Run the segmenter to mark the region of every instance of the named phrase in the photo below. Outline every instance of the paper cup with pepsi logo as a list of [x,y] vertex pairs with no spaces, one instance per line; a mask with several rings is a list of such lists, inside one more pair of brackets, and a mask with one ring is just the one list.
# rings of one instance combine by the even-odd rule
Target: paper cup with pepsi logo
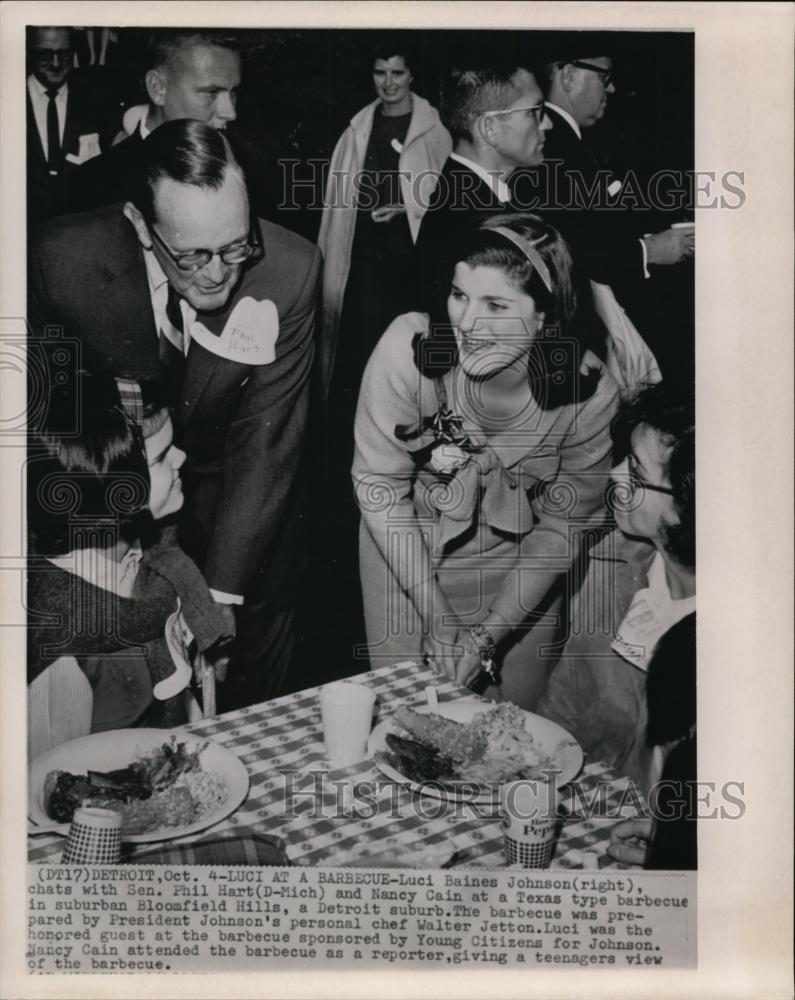
[[554,782],[525,779],[508,783],[500,787],[500,803],[506,860],[507,865],[516,865],[526,868],[549,868],[555,848],[557,817],[557,790]]
[[122,816],[117,812],[97,807],[82,807],[75,811],[69,831],[67,843],[62,859],[65,864],[113,864],[120,861]]

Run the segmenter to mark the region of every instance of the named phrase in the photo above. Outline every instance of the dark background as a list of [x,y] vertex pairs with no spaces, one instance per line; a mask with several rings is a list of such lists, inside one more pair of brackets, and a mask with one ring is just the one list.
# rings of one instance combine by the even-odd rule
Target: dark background
[[[284,176],[273,165],[285,156],[302,162],[294,172],[303,179],[311,175],[306,161],[328,158],[352,115],[375,98],[371,74],[375,47],[391,37],[401,44],[408,39],[413,55],[413,89],[437,107],[441,85],[451,66],[475,59],[500,61],[513,58],[532,69],[538,64],[544,51],[559,44],[559,33],[536,31],[476,30],[437,30],[395,31],[362,29],[252,30],[231,31],[242,46],[243,66],[237,121],[229,130],[250,149],[258,152],[272,186]],[[659,169],[683,171],[692,169],[694,128],[694,34],[670,32],[602,32],[598,36],[599,54],[613,54],[617,93],[611,96],[605,118],[587,132],[589,140],[603,161],[619,175],[632,168],[642,182]],[[141,79],[147,29],[119,28],[105,67],[86,69],[119,108],[119,120],[125,107],[146,101]],[[319,226],[322,183],[319,176],[314,208],[311,191],[303,189],[299,195],[301,210],[264,213],[278,215],[279,222],[313,239]]]

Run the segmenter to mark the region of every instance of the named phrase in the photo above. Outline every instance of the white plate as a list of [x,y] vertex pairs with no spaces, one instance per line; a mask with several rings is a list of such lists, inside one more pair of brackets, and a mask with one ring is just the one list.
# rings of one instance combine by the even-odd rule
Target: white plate
[[[497,788],[484,786],[482,792],[473,799],[471,786],[458,790],[454,784],[447,785],[443,782],[425,783],[416,783],[398,771],[379,755],[390,752],[386,739],[388,733],[405,734],[392,715],[373,729],[368,742],[368,756],[375,759],[376,766],[389,778],[435,798],[453,801],[457,800],[484,803],[494,802],[498,796]],[[556,770],[560,772],[556,779],[559,788],[573,779],[582,768],[583,754],[579,745],[570,734],[554,722],[529,712],[524,712],[526,729],[532,736],[541,758],[551,758]],[[461,699],[448,702],[440,702],[433,713],[460,723],[470,723],[475,715],[496,706],[493,702],[471,699]],[[416,707],[409,706],[421,714],[429,714],[433,711],[427,706]]]
[[[117,730],[94,734],[71,741],[52,750],[33,761],[29,770],[28,811],[30,819],[41,825],[50,825],[54,822],[47,815],[44,800],[44,783],[48,772],[58,770],[84,775],[88,770],[108,771],[127,766],[141,756],[167,743],[172,735],[168,729],[142,729]],[[185,742],[189,751],[204,744],[200,759],[203,770],[218,773],[227,787],[227,797],[224,802],[192,823],[123,837],[126,842],[143,843],[172,839],[189,835],[205,829],[230,815],[245,799],[249,786],[249,777],[245,766],[233,752],[217,743],[188,733],[174,733],[178,742]]]

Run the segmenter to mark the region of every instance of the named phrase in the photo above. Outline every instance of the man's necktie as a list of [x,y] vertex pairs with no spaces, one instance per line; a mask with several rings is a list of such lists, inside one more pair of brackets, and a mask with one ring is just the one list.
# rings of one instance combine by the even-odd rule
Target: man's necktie
[[61,154],[60,133],[56,99],[58,92],[58,88],[47,88],[46,93],[48,97],[47,119],[48,170],[50,175],[58,175],[61,167]]
[[168,296],[165,310],[168,327],[160,330],[159,343],[159,357],[168,374],[168,380],[172,398],[177,399],[181,387],[185,364],[184,341],[184,326],[179,296],[169,283],[168,290]]

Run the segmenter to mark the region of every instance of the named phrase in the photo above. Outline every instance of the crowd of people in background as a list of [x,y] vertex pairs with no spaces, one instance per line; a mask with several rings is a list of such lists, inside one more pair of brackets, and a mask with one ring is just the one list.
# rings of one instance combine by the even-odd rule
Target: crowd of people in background
[[[649,789],[667,770],[695,777],[695,477],[692,297],[695,227],[680,209],[661,223],[620,200],[624,182],[589,139],[620,86],[614,34],[529,32],[520,51],[471,53],[447,67],[438,92],[417,92],[429,54],[411,33],[386,33],[361,72],[372,74],[372,98],[330,144],[313,230],[284,210],[294,163],[280,135],[258,144],[238,120],[237,98],[247,70],[239,35],[195,29],[152,30],[142,51],[139,96],[121,101],[112,81],[123,29],[28,28],[27,138],[31,379],[49,371],[65,343],[77,344],[72,371],[31,422],[29,457],[29,750],[32,757],[81,733],[138,725],[177,725],[202,713],[199,669],[215,671],[220,711],[237,708],[366,669],[423,658],[450,680],[558,721],[591,753]],[[695,862],[691,841],[678,865]],[[652,863],[667,860],[663,838]]]

